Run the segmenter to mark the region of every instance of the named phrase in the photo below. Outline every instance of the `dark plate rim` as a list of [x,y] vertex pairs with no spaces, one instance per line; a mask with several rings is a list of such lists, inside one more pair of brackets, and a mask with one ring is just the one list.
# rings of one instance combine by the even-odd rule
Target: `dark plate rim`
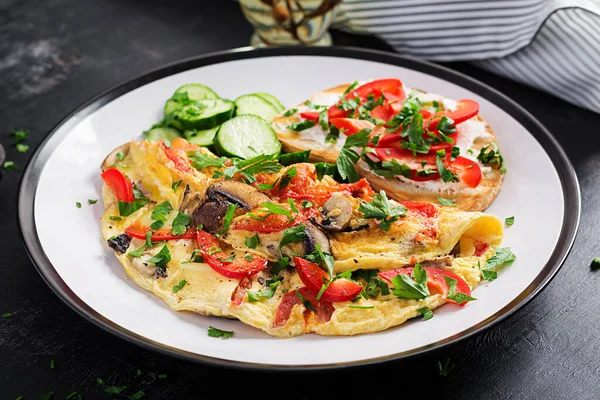
[[[287,47],[267,49],[254,49],[249,46],[209,54],[182,60],[159,68],[114,86],[92,98],[63,118],[48,134],[28,162],[20,182],[17,206],[17,215],[21,238],[30,258],[42,277],[58,297],[84,318],[112,334],[148,349],[189,360],[227,367],[268,371],[311,371],[366,366],[428,353],[478,334],[511,316],[534,298],[552,280],[570,252],[576,235],[580,217],[581,201],[579,185],[575,171],[561,146],[543,125],[525,109],[503,94],[481,82],[453,70],[418,59],[387,52],[349,47]],[[46,255],[38,238],[33,213],[37,185],[43,168],[55,149],[69,131],[84,118],[111,101],[134,89],[167,76],[198,67],[236,60],[279,56],[321,56],[359,59],[389,64],[417,70],[457,84],[489,100],[509,114],[525,127],[545,149],[557,171],[563,188],[565,206],[563,223],[557,245],[545,266],[528,287],[506,306],[493,315],[461,333],[432,344],[407,351],[376,358],[340,363],[309,365],[273,365],[233,361],[196,354],[161,344],[136,334],[116,324],[99,314],[74,294],[61,278]]]

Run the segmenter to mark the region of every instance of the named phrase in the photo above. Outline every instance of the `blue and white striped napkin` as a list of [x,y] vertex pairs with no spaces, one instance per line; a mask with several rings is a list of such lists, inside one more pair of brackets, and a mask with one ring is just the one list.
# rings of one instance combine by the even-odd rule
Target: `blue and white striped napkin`
[[363,0],[344,0],[340,6],[334,27],[356,33],[366,33],[376,35],[391,45],[397,52],[436,61],[469,61],[487,70],[542,90],[579,106],[600,113],[600,0]]

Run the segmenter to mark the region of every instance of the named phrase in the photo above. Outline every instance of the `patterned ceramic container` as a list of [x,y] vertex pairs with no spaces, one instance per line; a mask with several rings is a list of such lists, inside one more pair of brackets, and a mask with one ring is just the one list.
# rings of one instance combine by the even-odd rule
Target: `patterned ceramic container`
[[332,44],[331,37],[327,30],[334,19],[337,6],[342,0],[239,0],[243,12],[249,22],[254,26],[255,30],[251,40],[251,45],[259,47],[270,46],[305,45],[314,45],[327,46]]

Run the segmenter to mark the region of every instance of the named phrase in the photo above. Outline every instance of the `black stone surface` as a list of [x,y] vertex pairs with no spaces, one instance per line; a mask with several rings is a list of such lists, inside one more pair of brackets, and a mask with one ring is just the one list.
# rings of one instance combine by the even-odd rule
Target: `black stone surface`
[[[245,398],[283,398],[287,399],[342,398],[388,399],[407,398],[485,399],[598,399],[600,376],[600,271],[591,272],[590,261],[600,253],[598,237],[600,214],[600,149],[597,140],[600,115],[585,111],[539,91],[506,80],[462,62],[444,64],[495,87],[525,107],[560,140],[576,168],[582,188],[583,212],[580,230],[571,255],[547,289],[514,316],[484,334],[423,357],[366,368],[329,373],[277,374],[235,371],[190,363],[144,350],[108,334],[79,317],[50,291],[30,262],[19,237],[16,221],[16,193],[20,172],[6,171],[0,185],[0,247],[2,275],[0,282],[0,313],[15,313],[12,317],[0,319],[0,399],[36,399],[53,390],[57,399],[63,399],[74,390],[89,399],[127,398],[105,393],[95,380],[100,377],[109,385],[128,385],[128,396],[141,389],[148,399]],[[5,146],[8,159],[23,167],[31,153],[17,154],[9,134],[12,129],[30,129],[29,145],[34,148],[55,124],[76,106],[104,89],[166,63],[209,52],[247,45],[252,32],[235,3],[230,1],[176,0],[171,1],[109,0],[86,1],[64,0],[0,0],[0,142]],[[374,38],[333,32],[335,44],[387,50],[387,45]],[[436,363],[449,357],[456,366],[447,377],[439,376]]]

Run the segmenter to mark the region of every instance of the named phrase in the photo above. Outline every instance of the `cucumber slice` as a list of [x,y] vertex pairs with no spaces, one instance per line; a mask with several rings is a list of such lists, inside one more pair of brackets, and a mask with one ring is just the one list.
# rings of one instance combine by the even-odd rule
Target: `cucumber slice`
[[237,115],[250,114],[259,116],[269,122],[279,113],[276,107],[259,95],[250,94],[238,97],[235,101]]
[[145,139],[151,141],[157,141],[161,140],[170,146],[171,141],[177,138],[181,138],[182,136],[179,131],[173,128],[167,127],[156,127],[144,132]]
[[[232,117],[235,105],[230,100],[216,99],[197,100],[195,103],[186,105],[179,110],[175,112],[173,122],[178,123],[182,128],[182,130],[204,130],[214,128]],[[173,127],[178,125],[172,123]]]
[[164,118],[167,119],[171,119],[170,125],[180,130],[182,129],[181,124],[173,118],[168,117],[171,113],[174,118],[175,113],[180,110],[183,106],[182,104],[175,101],[171,99],[170,99],[165,103],[164,110]]
[[253,115],[241,115],[233,118],[221,125],[218,132],[214,143],[216,151],[221,155],[225,155],[239,157],[245,159],[251,158],[261,154],[278,154],[281,150],[281,144],[270,124],[260,117]]
[[189,100],[195,100],[195,101],[207,99],[219,99],[219,97],[213,90],[206,86],[199,84],[186,84],[176,89],[175,94],[187,92]]
[[274,96],[270,94],[262,92],[255,93],[255,95],[257,95],[268,101],[270,103],[277,109],[278,113],[281,113],[285,108],[279,100]]
[[212,146],[217,132],[219,128],[219,126],[213,128],[205,130],[190,130],[184,131],[183,135],[190,143],[198,145],[203,147]]

